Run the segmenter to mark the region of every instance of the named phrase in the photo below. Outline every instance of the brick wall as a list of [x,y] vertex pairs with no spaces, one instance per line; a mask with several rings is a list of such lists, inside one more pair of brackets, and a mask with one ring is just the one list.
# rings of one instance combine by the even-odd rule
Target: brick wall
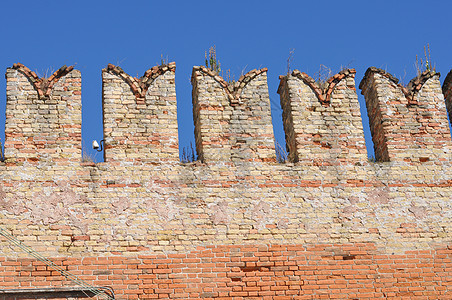
[[155,67],[149,70],[139,79],[133,77],[127,74],[119,67],[109,64],[107,68],[102,70],[103,86],[103,98],[105,153],[105,161],[159,161],[178,160],[177,108],[175,86],[175,63],[165,66]]
[[215,161],[275,161],[273,130],[271,122],[271,113],[266,74],[267,69],[253,70],[240,77],[238,81],[229,83],[213,71],[201,66],[193,69],[192,81],[193,85],[193,107],[194,113],[196,146],[199,157],[202,162]]
[[[182,163],[177,160],[177,131],[174,84],[175,64],[150,69],[141,79],[133,78],[111,64],[103,72],[104,131],[106,148],[105,163],[80,163],[80,138],[67,139],[65,128],[79,128],[82,121],[62,114],[49,116],[50,105],[63,105],[69,116],[80,115],[80,72],[73,70],[56,72],[59,81],[39,79],[24,67],[7,69],[7,132],[5,144],[6,161],[0,163],[0,226],[26,244],[91,284],[111,286],[120,299],[153,298],[234,298],[249,297],[275,299],[356,299],[389,298],[450,299],[452,295],[452,183],[449,124],[437,74],[426,74],[414,80],[406,93],[385,73],[373,68],[366,73],[362,85],[369,111],[378,162],[367,161],[352,70],[341,72],[321,86],[299,71],[283,77],[279,88],[290,161],[284,164],[276,163],[265,69],[251,71],[235,83],[229,83],[206,68],[194,67],[192,79],[196,144],[201,161]],[[0,288],[18,288],[71,286],[70,282],[0,238]],[[48,137],[47,130],[51,125],[58,137],[38,147],[36,141]],[[24,111],[36,121],[14,119]],[[55,98],[58,85],[69,97]],[[56,84],[31,84],[38,81]],[[22,105],[35,105],[26,110]]]
[[42,160],[50,161],[57,163],[79,162],[81,153],[81,73],[71,67],[62,67],[48,78],[40,78],[26,67],[21,64],[15,64],[12,68],[8,68],[6,73],[7,85],[7,101],[5,135],[5,155],[11,161],[36,163]]
[[309,76],[296,70],[291,74],[280,78],[281,82],[278,91],[281,97],[281,106],[283,110],[283,119],[286,135],[286,144],[288,145],[291,161],[296,162],[300,161],[304,164],[322,165],[327,164],[352,164],[366,159],[366,152],[363,129],[354,78],[356,71],[352,69],[342,71],[331,78],[320,86]]
[[[73,274],[96,286],[113,286],[118,299],[134,298],[147,299],[186,299],[190,298],[215,299],[247,298],[256,299],[370,299],[381,298],[400,299],[404,298],[429,299],[450,299],[452,284],[451,272],[452,264],[452,249],[447,249],[406,251],[402,254],[380,254],[372,243],[357,243],[356,244],[280,245],[217,246],[199,248],[188,253],[141,255],[126,257],[91,257],[63,259],[59,258],[51,259],[57,264]],[[6,288],[57,287],[74,285],[63,277],[40,262],[25,259],[7,260],[2,259],[0,269],[3,275],[0,284]]]
[[419,76],[410,81],[407,87],[398,84],[398,80],[383,70],[370,67],[360,85],[365,96],[375,148],[376,159],[383,161],[419,161],[424,162],[430,160],[443,161],[450,161],[452,147],[444,100],[439,81],[439,74],[434,72],[426,71]]

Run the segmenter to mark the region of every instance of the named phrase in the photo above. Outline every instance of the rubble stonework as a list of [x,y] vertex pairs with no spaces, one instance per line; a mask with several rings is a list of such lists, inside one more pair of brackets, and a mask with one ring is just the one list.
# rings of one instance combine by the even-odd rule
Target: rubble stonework
[[[72,69],[52,81],[54,85],[32,84],[38,80],[22,69],[7,69],[7,91],[5,161],[0,163],[0,226],[32,248],[92,285],[112,287],[118,299],[185,299],[189,298],[226,299],[246,297],[260,299],[309,299],[326,298],[349,299],[400,298],[450,299],[452,295],[452,176],[449,127],[444,100],[437,74],[424,74],[404,90],[393,81],[389,74],[373,69],[367,72],[362,85],[368,108],[378,162],[368,161],[365,149],[359,106],[355,89],[355,70],[347,70],[332,77],[323,88],[298,70],[282,78],[279,89],[290,162],[276,163],[270,111],[266,69],[251,71],[235,83],[229,83],[205,67],[194,67],[192,79],[196,146],[202,160],[182,164],[178,158],[175,86],[175,63],[150,69],[138,80],[112,64],[103,70],[103,90],[105,163],[81,163],[79,127],[81,122],[80,73]],[[0,237],[0,289],[71,286],[71,282]]]

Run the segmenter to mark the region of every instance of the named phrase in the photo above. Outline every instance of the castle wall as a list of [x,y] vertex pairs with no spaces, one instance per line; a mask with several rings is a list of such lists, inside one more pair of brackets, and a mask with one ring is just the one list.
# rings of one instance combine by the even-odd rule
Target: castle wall
[[6,119],[5,134],[5,155],[11,161],[33,163],[48,161],[55,163],[79,162],[81,157],[81,72],[65,66],[58,70],[47,79],[40,78],[26,67],[20,64],[15,64],[12,68],[8,68],[6,73],[7,87]]
[[281,106],[283,110],[283,120],[288,148],[290,154],[289,159],[293,162],[300,161],[304,164],[322,165],[327,164],[349,164],[367,159],[362,123],[354,78],[355,70],[345,70],[332,77],[326,82],[322,83],[316,82],[306,74],[296,70],[291,74],[280,78],[281,82],[278,91],[281,97]]
[[[155,77],[145,93],[138,80],[130,78],[117,67],[109,66],[103,73],[103,94],[106,161],[95,164],[68,159],[63,163],[40,155],[45,164],[27,163],[12,156],[15,152],[7,152],[6,162],[0,164],[0,226],[26,244],[89,283],[98,286],[112,286],[118,299],[187,298],[226,299],[248,297],[275,299],[312,298],[358,299],[416,297],[430,299],[450,299],[452,291],[450,272],[452,265],[452,171],[448,152],[450,140],[445,105],[438,91],[437,75],[428,78],[418,90],[407,121],[382,104],[403,106],[396,87],[378,72],[366,75],[363,88],[371,121],[385,120],[382,128],[371,124],[373,136],[381,136],[388,158],[373,162],[366,160],[353,72],[335,74],[326,92],[296,72],[281,79],[280,91],[286,133],[291,161],[284,164],[275,162],[265,69],[250,72],[232,86],[203,67],[195,67],[192,79],[196,144],[201,160],[189,163],[178,162],[172,149],[177,145],[173,70],[162,67],[154,69]],[[68,286],[72,283],[0,237],[0,289]],[[388,139],[397,131],[398,125],[408,149],[404,152]],[[19,89],[38,94],[25,79],[13,90],[8,87],[8,102]],[[421,130],[426,118],[436,131]],[[12,128],[14,115],[7,113],[7,124]],[[160,144],[152,142],[158,135],[163,137]],[[431,144],[430,133],[438,143]],[[385,97],[381,90],[392,93]],[[140,123],[135,120],[154,120]]]
[[155,67],[145,72],[144,76],[138,79],[127,74],[119,67],[110,64],[106,69],[102,70],[103,86],[103,99],[105,154],[105,161],[146,161],[150,160],[159,161],[179,160],[178,147],[177,114],[177,108],[175,86],[175,63],[167,66]]
[[271,112],[266,73],[267,69],[253,70],[244,75],[236,82],[229,83],[213,71],[201,66],[193,69],[192,81],[193,87],[193,108],[194,114],[196,147],[200,160],[204,162],[215,161],[238,161],[242,160],[251,161],[275,161],[273,129],[271,122]]
[[439,74],[427,71],[411,81],[407,87],[400,86],[397,79],[382,70],[374,68],[369,68],[360,86],[365,96],[377,160],[386,161],[424,162],[429,160],[440,161],[450,161],[452,153],[452,147],[444,100],[439,80]]

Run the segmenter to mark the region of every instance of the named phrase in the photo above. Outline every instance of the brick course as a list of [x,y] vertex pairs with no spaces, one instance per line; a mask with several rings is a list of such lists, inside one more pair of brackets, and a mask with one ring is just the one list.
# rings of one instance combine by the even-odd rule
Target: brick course
[[[367,161],[354,80],[355,72],[350,69],[332,77],[324,90],[300,71],[281,77],[280,93],[290,162],[278,164],[275,157],[265,69],[253,70],[235,83],[228,83],[205,67],[194,67],[192,78],[196,144],[201,161],[181,163],[178,158],[175,86],[175,64],[152,68],[140,79],[133,78],[111,64],[103,72],[105,163],[81,163],[79,129],[81,125],[80,74],[77,70],[58,71],[54,85],[32,84],[38,80],[24,67],[7,69],[7,131],[5,145],[6,161],[0,163],[0,225],[26,244],[91,284],[111,286],[120,299],[173,298],[238,299],[360,299],[387,298],[450,299],[452,295],[452,186],[449,125],[437,74],[425,74],[405,90],[414,90],[414,94],[407,94],[393,82],[389,74],[373,69],[366,74],[362,84],[372,124],[378,162]],[[62,277],[0,238],[0,289],[72,285]],[[52,104],[66,113],[48,114]]]
[[[100,286],[109,285],[115,287],[115,293],[118,299],[188,299],[239,299],[243,298],[258,299],[373,299],[378,298],[401,299],[449,299],[452,295],[451,287],[452,249],[423,250],[409,251],[399,255],[389,254],[380,254],[373,243],[356,243],[350,244],[287,245],[274,245],[220,246],[200,247],[196,250],[181,254],[170,254],[138,255],[131,257],[88,257],[72,259],[52,258],[54,262],[68,271],[93,285]],[[0,268],[2,275],[1,284],[3,288],[20,288],[73,286],[74,285],[42,263],[26,259],[2,261]]]

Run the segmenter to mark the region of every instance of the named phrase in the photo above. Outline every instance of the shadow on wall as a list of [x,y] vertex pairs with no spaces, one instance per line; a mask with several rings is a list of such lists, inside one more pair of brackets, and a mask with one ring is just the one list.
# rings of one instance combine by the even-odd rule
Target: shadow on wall
[[4,159],[4,154],[3,145],[1,141],[1,138],[0,141],[0,161],[3,162],[5,158]]

